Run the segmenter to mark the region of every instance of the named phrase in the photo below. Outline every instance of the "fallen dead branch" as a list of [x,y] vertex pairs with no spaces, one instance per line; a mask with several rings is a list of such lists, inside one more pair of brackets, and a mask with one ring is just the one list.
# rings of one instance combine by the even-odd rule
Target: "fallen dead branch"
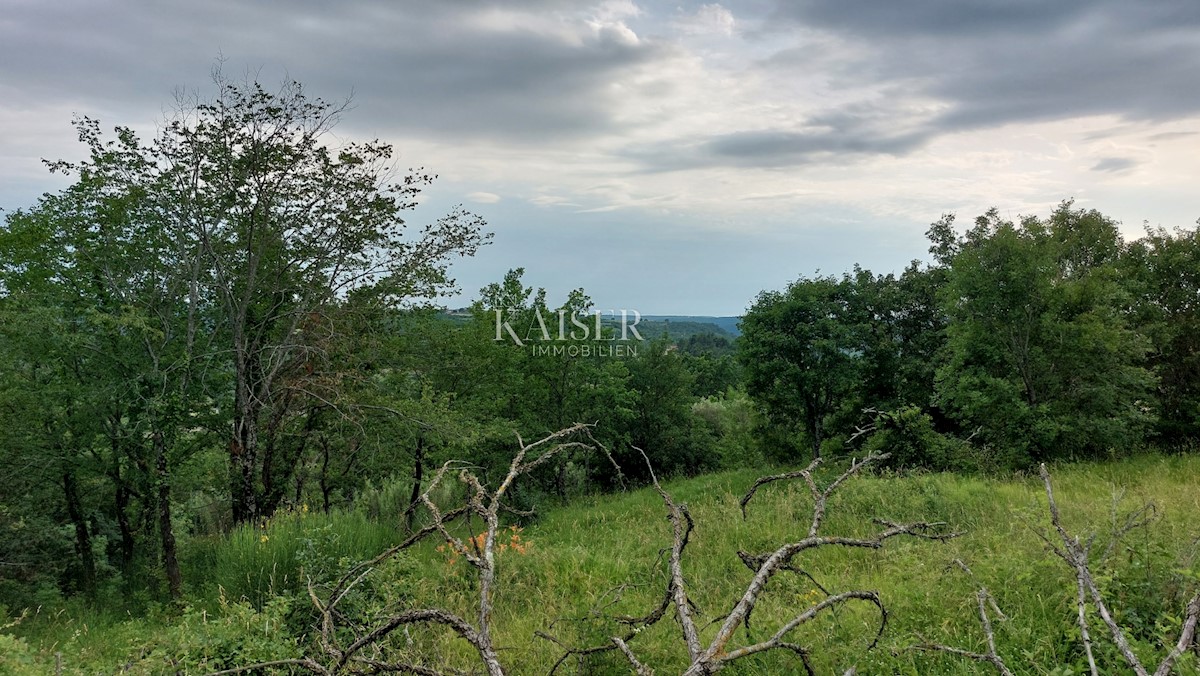
[[[1126,666],[1139,676],[1168,676],[1181,655],[1196,644],[1197,626],[1200,621],[1200,590],[1187,603],[1179,636],[1168,653],[1151,673],[1138,657],[1095,580],[1091,557],[1095,534],[1084,541],[1070,534],[1063,525],[1048,469],[1043,463],[1039,470],[1047,500],[1052,535],[1035,531],[1057,557],[1064,561],[1074,574],[1076,591],[1076,622],[1090,675],[1096,676],[1104,672],[1096,661],[1093,637],[1088,618],[1089,605],[1096,612]],[[986,637],[988,653],[977,653],[954,647],[929,643],[918,645],[916,649],[935,650],[993,664],[1005,676],[1012,673],[997,653],[995,637],[985,604],[990,598],[985,589],[981,589],[978,595],[980,621]],[[1128,533],[1151,523],[1157,515],[1153,504],[1147,504],[1119,519],[1117,512],[1119,496],[1114,498],[1111,539],[1099,557],[1099,562],[1106,560]],[[1000,615],[999,610],[992,601],[992,608]],[[969,569],[959,561],[959,565],[969,573]]]
[[976,595],[978,610],[981,626],[985,634],[988,653],[978,653],[955,647],[934,643],[925,643],[915,647],[918,649],[943,652],[967,658],[979,662],[990,663],[1004,676],[1013,676],[1013,672],[1009,669],[997,652],[994,632],[988,611],[989,605],[1000,620],[1007,619],[998,607],[986,588],[980,588]]
[[[817,584],[826,596],[777,626],[767,639],[736,646],[734,639],[739,626],[748,626],[752,612],[772,577],[780,571],[791,571],[815,581],[807,572],[792,563],[801,553],[821,547],[834,546],[879,549],[888,539],[902,535],[941,541],[956,537],[958,533],[945,531],[943,523],[922,522],[902,524],[877,519],[880,530],[872,537],[860,538],[820,535],[829,498],[836,490],[865,467],[887,457],[883,455],[871,455],[859,461],[852,461],[850,466],[825,487],[818,487],[814,472],[822,460],[815,460],[803,470],[761,478],[754,483],[740,502],[743,513],[759,489],[769,483],[800,478],[804,480],[813,499],[812,513],[804,537],[761,555],[738,552],[739,558],[753,571],[753,576],[729,612],[711,624],[719,625],[714,635],[704,640],[697,625],[683,565],[684,553],[695,524],[686,504],[677,503],[661,485],[651,468],[650,475],[654,486],[665,506],[672,531],[672,538],[667,565],[667,583],[663,603],[639,622],[638,629],[658,622],[671,607],[680,627],[682,643],[690,661],[684,676],[704,676],[718,672],[737,660],[755,654],[779,650],[794,654],[808,674],[814,674],[810,649],[788,640],[795,629],[832,609],[853,601],[875,606],[880,616],[879,628],[867,647],[875,646],[887,623],[887,609],[875,591],[859,590],[830,593]],[[653,672],[637,658],[633,641],[638,631],[612,638],[609,645],[578,649],[568,648],[555,667],[569,657],[614,650],[620,651],[639,675]],[[548,635],[542,636],[562,646],[562,641]]]
[[[1072,568],[1076,577],[1078,593],[1078,620],[1085,649],[1089,656],[1089,664],[1093,674],[1099,673],[1092,657],[1092,648],[1085,611],[1086,593],[1127,665],[1139,676],[1149,676],[1149,672],[1132,649],[1122,627],[1117,623],[1094,578],[1089,566],[1089,560],[1093,539],[1083,543],[1078,536],[1071,536],[1062,525],[1059,510],[1054,496],[1051,478],[1046,466],[1042,464],[1039,469],[1047,497],[1052,527],[1062,543],[1061,548],[1047,537],[1042,536],[1054,553]],[[1165,676],[1170,673],[1176,660],[1193,643],[1200,614],[1200,591],[1187,604],[1179,638],[1176,644],[1153,672],[1154,676]],[[1118,536],[1126,533],[1144,523],[1145,509],[1136,511],[1117,532]]]
[[[503,676],[505,671],[492,635],[492,617],[495,592],[497,535],[501,527],[500,512],[513,512],[503,501],[515,481],[570,449],[598,450],[608,455],[607,450],[591,436],[591,425],[576,424],[528,444],[518,436],[519,449],[499,485],[490,491],[470,468],[454,461],[442,464],[418,499],[430,514],[431,523],[375,557],[348,570],[326,594],[319,594],[309,579],[308,595],[319,616],[314,654],[300,659],[251,665],[217,674],[232,674],[285,665],[328,676],[350,673],[409,673],[436,676],[447,672],[442,669],[391,658],[381,647],[392,632],[412,626],[443,626],[472,647],[488,676]],[[365,627],[338,610],[351,591],[384,562],[430,537],[438,537],[474,569],[477,583],[477,614],[472,621],[441,608],[417,608],[396,613]],[[445,511],[430,497],[452,475],[466,488],[465,504]],[[452,523],[471,516],[481,518],[485,527],[481,537],[471,538],[469,544],[452,532]]]

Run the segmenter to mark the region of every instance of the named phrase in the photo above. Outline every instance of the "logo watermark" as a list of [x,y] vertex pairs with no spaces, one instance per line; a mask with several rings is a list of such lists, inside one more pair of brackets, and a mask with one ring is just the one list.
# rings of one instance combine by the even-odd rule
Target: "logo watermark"
[[[508,341],[519,347],[529,347],[534,356],[602,357],[634,357],[637,353],[637,345],[644,340],[637,327],[642,315],[636,310],[623,309],[579,313],[563,310],[543,312],[539,307],[522,311],[511,309],[495,311],[495,342]],[[521,330],[513,328],[514,320]]]

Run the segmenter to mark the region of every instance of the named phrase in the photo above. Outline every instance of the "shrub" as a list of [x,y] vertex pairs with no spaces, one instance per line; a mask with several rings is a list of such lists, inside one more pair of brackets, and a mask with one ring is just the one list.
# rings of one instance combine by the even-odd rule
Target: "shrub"
[[875,430],[863,444],[865,452],[889,453],[888,465],[895,468],[911,468],[920,467],[938,471],[949,470],[977,471],[985,468],[986,462],[982,455],[967,442],[938,432],[930,415],[916,406],[909,405],[890,411],[875,412],[872,424]]

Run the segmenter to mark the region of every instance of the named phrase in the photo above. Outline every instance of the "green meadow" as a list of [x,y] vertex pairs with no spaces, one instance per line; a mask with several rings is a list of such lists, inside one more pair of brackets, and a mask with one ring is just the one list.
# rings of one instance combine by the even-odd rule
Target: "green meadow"
[[[773,577],[746,627],[734,637],[739,644],[760,640],[824,595],[813,580],[832,593],[856,589],[877,591],[887,610],[887,626],[873,647],[881,616],[871,605],[843,605],[798,628],[790,639],[808,649],[816,673],[842,673],[853,665],[860,674],[993,674],[991,666],[918,648],[930,642],[986,652],[975,600],[979,588],[988,589],[1004,618],[992,617],[999,654],[1016,674],[1085,674],[1086,666],[1075,622],[1075,578],[1037,535],[1049,528],[1045,494],[1038,476],[983,477],[940,473],[893,474],[881,471],[852,479],[831,497],[822,535],[869,536],[878,529],[870,520],[943,521],[962,536],[943,543],[899,536],[879,550],[828,547],[805,553],[794,562],[814,579],[786,572]],[[189,580],[185,606],[153,606],[132,614],[115,601],[106,608],[70,603],[40,608],[0,634],[0,668],[9,674],[202,673],[305,654],[313,649],[307,630],[314,618],[302,580],[327,581],[401,538],[397,508],[380,489],[371,508],[320,514],[301,508],[225,536],[187,541],[181,549],[196,576]],[[625,632],[611,617],[645,615],[660,602],[666,583],[663,549],[670,546],[671,530],[662,501],[652,489],[641,488],[549,508],[502,533],[503,541],[520,544],[497,552],[499,575],[493,631],[506,667],[514,674],[546,674],[564,653],[544,633],[573,648],[600,645]],[[1148,502],[1154,505],[1153,522],[1129,532],[1093,570],[1140,658],[1156,665],[1178,634],[1183,608],[1200,578],[1197,550],[1200,528],[1200,457],[1148,455],[1130,459],[1066,465],[1050,468],[1066,529],[1085,538],[1094,535],[1097,560],[1126,514]],[[804,536],[813,503],[802,482],[778,483],[761,488],[743,520],[737,502],[759,474],[747,469],[664,483],[674,500],[687,504],[697,524],[685,553],[684,570],[705,637],[710,637],[752,576],[735,552],[763,553]],[[359,586],[354,608],[368,618],[401,609],[439,606],[473,619],[477,586],[470,567],[431,540],[380,567]],[[680,673],[687,665],[679,625],[670,610],[662,620],[637,632],[630,644],[638,658],[661,674]],[[447,632],[415,627],[390,636],[432,666],[478,670],[471,648]],[[778,650],[736,662],[727,674],[804,673],[796,656]],[[563,660],[557,674],[625,674],[631,669],[617,652]],[[1125,667],[1097,617],[1090,621],[1102,674],[1122,674]],[[1200,674],[1195,653],[1182,658],[1174,673]],[[461,536],[480,529],[478,522],[460,527]]]

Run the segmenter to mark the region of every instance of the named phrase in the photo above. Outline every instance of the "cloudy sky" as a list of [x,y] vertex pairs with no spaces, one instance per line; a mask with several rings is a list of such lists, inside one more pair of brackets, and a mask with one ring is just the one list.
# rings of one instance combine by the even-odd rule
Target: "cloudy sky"
[[423,166],[441,176],[412,220],[429,222],[458,202],[488,219],[495,243],[454,270],[467,298],[511,267],[526,267],[526,282],[549,288],[553,300],[582,285],[603,308],[630,308],[653,314],[741,314],[757,292],[815,272],[841,273],[857,262],[877,272],[897,271],[926,253],[924,231],[945,211],[965,222],[994,205],[1007,215],[1044,214],[1068,197],[1120,220],[1127,236],[1138,236],[1143,224],[1191,227],[1200,215],[1200,6],[1196,0],[757,0],[719,3],[624,0],[499,0],[114,2],[102,0],[0,0],[0,208],[31,206],[40,194],[64,184],[44,171],[40,158],[79,158],[70,120],[77,113],[151,133],[179,88],[204,92],[216,56],[223,56],[227,75],[253,70],[267,84],[290,76],[327,100],[353,96],[353,107],[336,131],[341,138],[382,138],[395,144],[405,166]]

